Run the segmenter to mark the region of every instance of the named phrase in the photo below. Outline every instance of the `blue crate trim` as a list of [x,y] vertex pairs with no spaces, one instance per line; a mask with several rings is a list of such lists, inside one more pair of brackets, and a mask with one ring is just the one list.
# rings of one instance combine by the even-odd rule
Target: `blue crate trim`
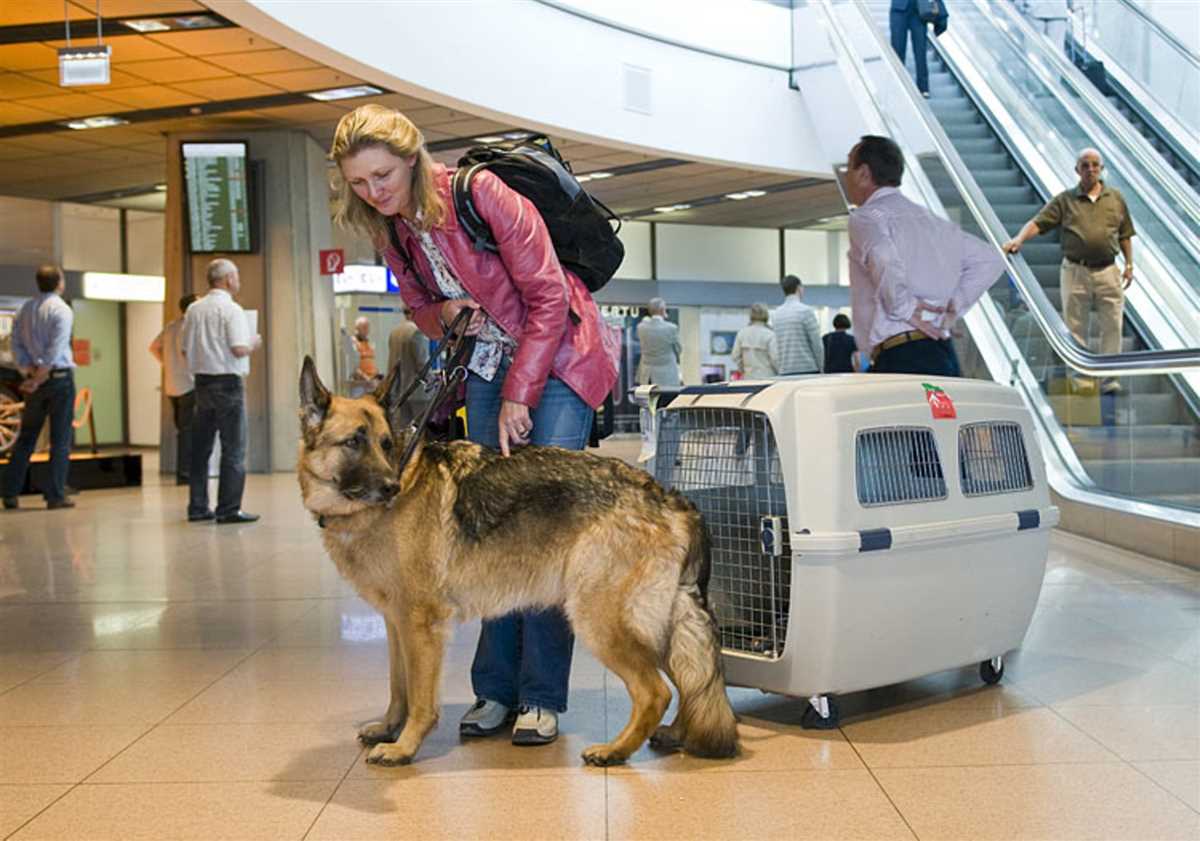
[[891,549],[892,543],[892,534],[890,528],[878,528],[880,529],[859,530],[860,540],[860,552]]
[[735,386],[719,384],[688,386],[683,388],[679,393],[686,395],[713,394],[756,394],[772,385],[770,382],[765,384]]
[[1040,527],[1040,512],[1036,509],[1029,509],[1016,512],[1018,517],[1018,530],[1024,530],[1036,528]]

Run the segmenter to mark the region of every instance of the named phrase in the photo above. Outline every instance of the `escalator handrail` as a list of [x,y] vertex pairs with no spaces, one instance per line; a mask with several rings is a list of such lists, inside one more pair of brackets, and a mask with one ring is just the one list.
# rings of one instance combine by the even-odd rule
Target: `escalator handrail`
[[[1200,348],[1122,352],[1115,354],[1096,354],[1082,347],[1075,341],[1062,317],[1053,306],[1023,257],[1010,255],[1001,248],[1008,234],[942,127],[887,41],[875,25],[867,27],[875,40],[882,60],[888,63],[906,89],[926,130],[933,138],[938,152],[957,190],[988,240],[1003,257],[1006,269],[1027,304],[1035,322],[1059,357],[1072,369],[1089,376],[1140,375],[1175,373],[1200,369]],[[831,29],[849,55],[854,55],[839,25],[830,0],[821,0],[831,24]],[[888,124],[887,113],[878,102],[861,66],[852,62],[866,93],[880,117]],[[943,211],[940,201],[923,179],[917,179],[928,204]],[[865,21],[872,18],[863,0],[852,0]]]
[[[1036,33],[1022,15],[1008,4],[975,3],[985,15],[1004,15],[1006,23],[1022,32],[1025,41],[1019,44],[1011,29],[996,26],[1017,52],[1035,49],[1040,59],[1051,64],[1060,77],[1068,82],[1074,91],[1093,113],[1099,117],[1108,133],[1116,136],[1135,157],[1137,164],[1152,174],[1156,185],[1137,183],[1143,199],[1147,201],[1183,248],[1190,252],[1195,260],[1200,264],[1200,251],[1194,244],[1194,233],[1181,229],[1175,217],[1179,211],[1172,207],[1172,202],[1193,218],[1200,218],[1200,197],[1182,178],[1177,171],[1169,166],[1153,148],[1147,139],[1131,127],[1125,117],[1106,99],[1101,95],[1074,64]],[[1142,182],[1142,174],[1134,167],[1122,167],[1123,176],[1133,182]],[[1075,105],[1060,98],[1059,102],[1067,112],[1074,111]],[[1041,77],[1048,90],[1055,91],[1054,81]],[[1169,193],[1170,201],[1163,201],[1156,186]],[[1102,144],[1105,138],[1103,133],[1091,132]],[[1081,126],[1087,126],[1074,115]],[[1113,156],[1119,162],[1122,155]]]
[[1198,70],[1200,70],[1200,56],[1191,50],[1187,45],[1182,42],[1160,23],[1128,0],[1117,0],[1123,7],[1138,17],[1165,40],[1190,63]]

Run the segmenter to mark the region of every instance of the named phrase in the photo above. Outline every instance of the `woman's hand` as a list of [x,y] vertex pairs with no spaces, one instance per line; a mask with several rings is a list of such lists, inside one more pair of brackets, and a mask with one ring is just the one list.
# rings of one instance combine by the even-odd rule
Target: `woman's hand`
[[503,399],[501,406],[498,423],[499,427],[498,432],[499,445],[502,453],[506,457],[510,455],[510,443],[515,446],[522,446],[528,444],[532,429],[532,422],[528,406],[509,400]]
[[440,317],[444,328],[448,329],[463,308],[469,308],[475,311],[467,323],[466,335],[471,336],[478,335],[483,325],[485,316],[478,304],[473,298],[468,297],[459,299],[449,299],[443,302],[440,311]]

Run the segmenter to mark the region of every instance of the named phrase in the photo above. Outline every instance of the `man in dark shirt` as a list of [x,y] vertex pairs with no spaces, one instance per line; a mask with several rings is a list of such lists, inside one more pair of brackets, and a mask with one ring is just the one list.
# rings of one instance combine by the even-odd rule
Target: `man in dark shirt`
[[[1064,319],[1079,345],[1087,347],[1089,309],[1094,305],[1097,312],[1101,354],[1114,354],[1120,352],[1122,327],[1124,292],[1133,281],[1134,268],[1131,238],[1136,234],[1124,198],[1117,189],[1106,185],[1101,178],[1104,166],[1099,151],[1088,148],[1079,153],[1076,166],[1079,181],[1076,186],[1057,195],[1003,247],[1010,253],[1017,253],[1028,238],[1061,228],[1063,259],[1060,271],[1060,288]],[[1120,391],[1119,381],[1109,378],[1100,387],[1106,394]],[[1119,250],[1124,258],[1124,271],[1119,271],[1114,260]]]
[[824,349],[824,373],[852,373],[854,369],[852,361],[852,355],[857,349],[856,338],[847,332],[851,326],[851,320],[844,314],[838,313],[833,320],[834,331],[825,334],[822,338]]

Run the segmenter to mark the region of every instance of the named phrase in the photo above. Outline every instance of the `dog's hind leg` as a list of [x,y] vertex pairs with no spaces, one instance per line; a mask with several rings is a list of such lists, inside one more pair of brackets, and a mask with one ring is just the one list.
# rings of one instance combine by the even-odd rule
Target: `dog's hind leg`
[[658,725],[671,700],[671,692],[657,669],[657,658],[652,650],[626,630],[620,627],[608,630],[603,643],[593,644],[586,631],[581,634],[604,665],[622,679],[631,697],[633,707],[630,719],[615,739],[609,743],[590,746],[582,752],[582,757],[587,764],[604,766],[622,763],[642,745]]
[[404,658],[400,637],[393,622],[385,615],[388,642],[389,660],[390,700],[383,720],[369,722],[360,728],[358,734],[360,740],[364,745],[371,746],[380,743],[396,742],[407,715],[407,697]]
[[401,765],[410,763],[427,734],[436,726],[439,716],[438,693],[446,636],[446,616],[431,608],[408,606],[392,613],[391,620],[395,622],[404,661],[407,695],[407,715],[403,728],[394,744],[376,744],[367,756],[367,763],[385,765]]

